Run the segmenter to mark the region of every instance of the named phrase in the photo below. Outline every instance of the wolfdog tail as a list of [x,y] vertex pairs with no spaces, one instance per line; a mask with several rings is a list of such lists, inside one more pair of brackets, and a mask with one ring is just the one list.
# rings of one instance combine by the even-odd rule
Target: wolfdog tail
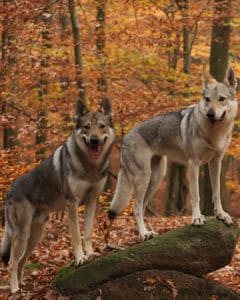
[[10,253],[11,245],[10,238],[10,234],[9,230],[10,230],[7,220],[6,211],[5,209],[5,227],[3,236],[1,244],[1,257],[3,262],[5,266],[7,266],[10,258]]
[[108,214],[109,219],[112,220],[119,214],[124,210],[130,201],[133,193],[133,186],[131,181],[127,173],[126,169],[122,166],[120,169],[117,182],[116,191],[109,209]]

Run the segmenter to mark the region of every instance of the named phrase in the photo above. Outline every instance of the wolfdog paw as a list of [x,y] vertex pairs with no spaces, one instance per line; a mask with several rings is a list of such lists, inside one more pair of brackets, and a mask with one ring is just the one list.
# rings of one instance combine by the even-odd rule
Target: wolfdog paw
[[18,286],[14,287],[16,286],[12,287],[11,285],[10,290],[12,294],[14,294],[21,291],[21,290]]
[[196,226],[200,226],[204,224],[206,220],[205,216],[204,215],[200,215],[196,217],[193,217],[192,222],[192,224]]
[[157,232],[151,231],[147,231],[145,234],[141,235],[142,240],[145,241],[151,239],[159,234],[155,233]]
[[220,212],[222,213],[215,213],[216,217],[220,220],[224,221],[225,224],[229,225],[233,224],[233,221],[230,215],[224,211]]
[[85,255],[81,255],[77,260],[76,258],[75,265],[78,266],[83,265],[88,259],[89,258]]

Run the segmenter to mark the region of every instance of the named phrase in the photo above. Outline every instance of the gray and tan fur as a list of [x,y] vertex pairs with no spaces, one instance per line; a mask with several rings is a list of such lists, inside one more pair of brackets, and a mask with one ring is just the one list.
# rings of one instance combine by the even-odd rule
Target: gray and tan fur
[[201,213],[199,204],[200,200],[199,193],[199,186],[198,182],[200,165],[208,163],[209,167],[213,194],[214,212],[216,216],[227,224],[233,223],[230,215],[223,210],[220,197],[220,175],[222,159],[226,150],[230,143],[235,119],[237,115],[238,103],[236,97],[237,80],[232,69],[228,68],[224,81],[220,83],[213,79],[209,73],[204,69],[203,76],[203,96],[199,104],[182,110],[165,114],[146,121],[133,128],[125,137],[122,144],[121,153],[121,165],[118,177],[116,191],[111,204],[109,212],[109,217],[111,221],[124,210],[134,193],[136,199],[135,204],[135,215],[139,232],[142,239],[147,239],[153,236],[155,233],[146,229],[143,218],[145,209],[148,202],[153,196],[157,190],[161,181],[166,173],[167,157],[171,160],[183,164],[188,165],[189,171],[191,201],[192,203],[192,223],[195,225],[201,225],[205,223],[205,218]]
[[[48,219],[49,212],[67,210],[69,229],[71,235],[76,265],[82,264],[90,255],[94,254],[92,243],[92,235],[94,219],[98,196],[103,190],[107,179],[109,163],[110,153],[115,137],[111,114],[111,106],[109,101],[106,97],[102,103],[99,111],[93,112],[88,112],[86,106],[78,100],[77,105],[77,125],[72,134],[67,140],[65,144],[57,149],[50,157],[45,160],[37,167],[16,180],[11,186],[7,194],[5,204],[5,228],[1,251],[1,256],[6,265],[9,260],[10,282],[11,293],[19,290],[19,285],[22,281],[23,269],[25,261],[34,248],[41,237],[44,225]],[[84,236],[83,241],[80,232],[78,217],[78,207],[85,204]]]

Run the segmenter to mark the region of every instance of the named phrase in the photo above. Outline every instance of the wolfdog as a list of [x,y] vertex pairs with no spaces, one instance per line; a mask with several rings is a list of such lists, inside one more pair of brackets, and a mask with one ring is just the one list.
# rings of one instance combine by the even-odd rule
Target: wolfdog
[[199,185],[198,182],[200,165],[208,162],[210,173],[211,185],[213,193],[212,200],[214,204],[214,212],[217,218],[221,219],[227,224],[232,224],[232,220],[229,214],[223,210],[220,197],[220,175],[222,159],[226,150],[230,143],[235,119],[237,115],[238,104],[236,96],[237,81],[233,70],[229,67],[222,83],[217,82],[204,67],[203,73],[203,96],[199,104],[190,106],[185,109],[161,115],[146,121],[138,125],[129,132],[123,140],[121,151],[121,165],[118,177],[116,189],[108,214],[111,221],[120,213],[125,209],[134,192],[136,198],[134,211],[140,236],[143,240],[153,237],[156,233],[146,229],[143,218],[145,209],[149,200],[152,198],[165,174],[167,162],[167,156],[170,160],[187,165],[189,169],[190,189],[192,208],[192,223],[195,225],[203,225],[205,221],[205,217],[201,214],[200,209]]
[[[37,167],[16,180],[11,186],[7,194],[5,204],[5,228],[1,251],[1,256],[6,265],[9,260],[10,282],[11,293],[19,290],[19,285],[22,281],[23,269],[25,261],[34,248],[41,237],[44,225],[47,220],[50,212],[61,211],[66,209],[68,217],[69,229],[71,235],[76,265],[82,264],[89,256],[94,254],[92,243],[92,235],[95,212],[97,204],[97,198],[104,188],[107,179],[110,153],[115,137],[111,113],[111,106],[108,98],[104,98],[101,104],[99,111],[89,112],[84,104],[80,101],[77,102],[77,122],[76,127],[73,132],[64,145],[59,147],[50,157],[45,160]],[[84,237],[83,242],[81,237],[78,219],[78,207],[85,204]]]

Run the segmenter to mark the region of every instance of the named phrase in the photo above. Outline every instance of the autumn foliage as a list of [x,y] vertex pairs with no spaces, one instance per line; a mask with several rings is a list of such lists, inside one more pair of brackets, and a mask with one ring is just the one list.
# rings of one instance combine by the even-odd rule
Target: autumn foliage
[[[117,149],[122,138],[134,125],[150,117],[169,111],[176,110],[198,101],[201,96],[202,82],[202,65],[209,62],[212,23],[217,18],[214,14],[214,1],[175,1],[167,0],[155,1],[149,0],[99,1],[74,1],[80,26],[83,68],[80,75],[76,67],[74,57],[74,44],[67,0],[54,1],[40,0],[23,0],[15,1],[0,1],[0,43],[1,47],[0,60],[0,204],[1,212],[5,192],[10,184],[15,178],[36,166],[41,158],[46,157],[64,141],[74,126],[75,102],[79,94],[78,79],[81,75],[90,109],[95,109],[100,101],[104,91],[99,86],[99,78],[103,78],[107,84],[104,90],[112,101],[115,127],[117,135]],[[46,266],[29,271],[31,280],[42,273],[41,284],[49,287],[49,281],[58,267],[67,263],[72,259],[69,248],[69,237],[65,229],[65,223],[52,226],[50,222],[51,232],[32,257],[33,262],[47,265],[50,278],[46,272]],[[237,200],[239,196],[239,161],[240,153],[239,122],[237,120],[233,140],[228,152],[231,158],[226,176],[230,197],[230,208],[233,215],[240,217],[240,208]],[[240,32],[239,7],[240,1],[231,1],[231,28],[229,54],[229,62],[236,74],[240,76],[239,55]],[[121,233],[116,238],[128,246],[127,233],[134,230],[129,218],[131,206],[123,218],[118,229]],[[104,43],[101,54],[96,51],[100,24],[97,15],[98,4],[105,3],[105,12],[104,27],[101,32]],[[230,266],[225,279],[219,275],[218,279],[239,289],[239,277],[234,266]],[[184,31],[189,33],[190,56],[191,60],[189,73],[185,71]],[[175,227],[186,220],[161,220],[157,221],[160,233],[162,223],[167,224],[165,230]],[[103,248],[101,223],[98,219],[96,239],[99,249]],[[118,172],[118,150],[116,150],[112,164],[113,174]],[[101,200],[101,208],[108,206],[105,196]],[[0,268],[1,280],[6,278],[5,271]],[[159,213],[164,214],[163,204]],[[56,263],[50,264],[51,256]],[[236,258],[233,263],[239,263]],[[32,290],[28,282],[27,287]],[[163,190],[160,195],[165,195]]]

